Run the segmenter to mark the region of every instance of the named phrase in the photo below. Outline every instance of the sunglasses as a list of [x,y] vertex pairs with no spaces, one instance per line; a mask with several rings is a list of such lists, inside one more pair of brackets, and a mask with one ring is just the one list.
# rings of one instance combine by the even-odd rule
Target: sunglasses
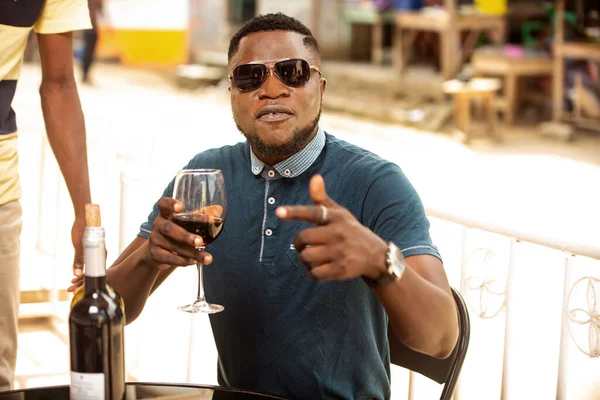
[[242,64],[237,66],[229,77],[229,79],[240,92],[249,92],[259,89],[267,79],[272,69],[275,75],[286,85],[292,87],[303,87],[309,82],[311,73],[313,69],[321,75],[322,74],[319,68],[315,66],[311,66],[306,60],[300,59],[287,59],[275,63],[270,66],[262,63],[256,63]]

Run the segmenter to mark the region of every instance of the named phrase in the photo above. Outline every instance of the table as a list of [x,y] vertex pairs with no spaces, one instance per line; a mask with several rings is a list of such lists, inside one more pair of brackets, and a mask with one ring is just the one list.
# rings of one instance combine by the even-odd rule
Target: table
[[484,106],[488,124],[488,135],[497,141],[502,140],[497,131],[497,119],[496,110],[494,104],[496,93],[502,85],[498,79],[490,79],[476,78],[467,82],[463,82],[458,80],[452,80],[443,83],[443,89],[445,93],[453,94],[455,102],[455,117],[457,127],[464,136],[466,143],[471,139],[471,104],[472,100],[480,100]]
[[[258,400],[281,399],[277,397],[240,390],[204,385],[173,384],[163,383],[147,383],[138,382],[134,383],[127,383],[127,393],[126,400],[150,399],[161,400]],[[4,392],[0,392],[0,400],[69,400],[69,386],[53,386]]]
[[504,122],[508,125],[513,124],[519,100],[518,91],[518,80],[522,77],[545,76],[552,76],[553,72],[553,59],[547,54],[533,53],[524,49],[522,55],[516,56],[508,55],[503,48],[483,48],[474,52],[472,59],[473,74],[480,77],[485,76],[500,76],[504,77],[504,83],[505,93],[503,98],[498,102],[498,106],[504,113]]
[[[419,31],[439,32],[440,44],[440,67],[443,79],[451,79],[459,70],[474,48],[477,40],[482,32],[486,32],[494,44],[504,44],[506,33],[506,22],[504,17],[480,14],[461,14],[453,10],[439,11],[433,12],[424,10],[417,12],[395,11],[395,34],[393,42],[394,50],[394,65],[400,76],[404,73],[406,61],[406,50],[411,47]],[[464,44],[460,46],[460,37],[462,32],[468,32],[468,36]]]

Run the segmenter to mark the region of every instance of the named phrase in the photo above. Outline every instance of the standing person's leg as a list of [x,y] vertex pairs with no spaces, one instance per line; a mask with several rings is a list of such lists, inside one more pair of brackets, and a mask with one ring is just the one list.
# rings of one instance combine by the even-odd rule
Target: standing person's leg
[[83,82],[89,82],[89,72],[91,68],[92,64],[94,60],[96,44],[97,44],[98,35],[95,29],[83,31],[84,47],[84,52],[82,62],[82,76]]
[[19,275],[20,247],[20,236],[22,224],[21,216],[22,210],[20,201],[12,201],[0,206],[0,391],[12,388],[17,354],[18,314],[20,295]]

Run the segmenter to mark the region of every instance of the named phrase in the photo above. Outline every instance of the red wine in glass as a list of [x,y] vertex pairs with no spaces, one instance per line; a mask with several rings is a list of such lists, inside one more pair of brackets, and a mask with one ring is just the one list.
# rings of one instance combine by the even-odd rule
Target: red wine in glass
[[[173,194],[173,198],[179,201],[183,207],[181,211],[173,215],[173,221],[189,232],[200,236],[203,240],[203,246],[197,249],[201,251],[208,245],[218,238],[223,228],[226,214],[226,199],[224,179],[220,170],[212,169],[191,169],[179,171],[176,177]],[[223,311],[224,307],[220,305],[208,303],[205,298],[202,269],[202,264],[197,262],[198,274],[198,288],[196,300],[190,304],[178,307],[179,310],[191,313],[204,313],[209,314]]]
[[201,236],[205,245],[211,244],[219,235],[223,226],[223,219],[219,217],[214,217],[202,214],[198,214],[193,212],[188,213],[178,213],[173,216],[173,222],[180,226],[189,232]]

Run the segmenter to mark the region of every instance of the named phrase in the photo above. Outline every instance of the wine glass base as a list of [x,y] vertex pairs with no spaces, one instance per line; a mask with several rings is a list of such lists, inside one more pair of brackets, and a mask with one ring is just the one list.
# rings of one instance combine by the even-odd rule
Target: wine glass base
[[191,304],[178,307],[178,310],[190,313],[215,314],[224,310],[223,306],[216,304],[210,304],[206,302],[195,302]]

